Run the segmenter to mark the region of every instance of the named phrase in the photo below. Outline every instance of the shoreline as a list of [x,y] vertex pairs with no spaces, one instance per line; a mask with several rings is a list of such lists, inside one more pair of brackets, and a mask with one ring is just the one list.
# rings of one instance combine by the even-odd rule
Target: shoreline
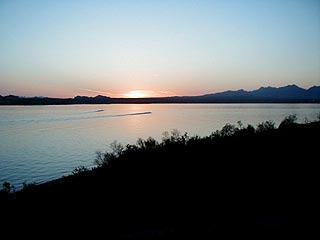
[[[296,125],[294,116],[287,116],[277,129],[271,121],[261,123],[255,128],[250,125],[245,127],[226,124],[222,129],[204,137],[193,137],[174,131],[160,142],[151,138],[129,145],[114,144],[111,152],[102,152],[96,158],[96,167],[91,170],[81,167],[76,168],[71,175],[37,185],[30,185],[12,195],[7,195],[1,190],[0,205],[3,219],[14,217],[15,226],[31,226],[24,218],[32,215],[36,220],[31,223],[50,230],[55,217],[59,217],[60,230],[68,230],[68,223],[72,222],[81,228],[94,228],[96,233],[100,233],[106,236],[127,236],[123,239],[154,239],[151,233],[155,234],[161,239],[168,239],[185,236],[199,236],[210,237],[217,236],[221,233],[230,234],[234,232],[243,233],[258,232],[258,236],[280,233],[294,233],[297,226],[302,227],[309,223],[303,222],[309,217],[305,207],[312,211],[312,198],[316,181],[311,180],[315,177],[315,159],[317,148],[316,138],[320,133],[320,121]],[[303,195],[305,200],[297,199],[295,195]]]

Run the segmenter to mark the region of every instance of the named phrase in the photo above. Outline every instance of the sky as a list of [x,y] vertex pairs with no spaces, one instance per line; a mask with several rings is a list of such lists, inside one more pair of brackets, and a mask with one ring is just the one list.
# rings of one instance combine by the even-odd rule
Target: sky
[[148,97],[152,96],[197,95],[237,89],[253,90],[263,86],[272,86],[277,87],[292,84],[305,88],[320,84],[320,0],[183,0],[28,0],[0,0],[0,95],[67,97],[82,95],[90,96],[103,95],[114,97]]

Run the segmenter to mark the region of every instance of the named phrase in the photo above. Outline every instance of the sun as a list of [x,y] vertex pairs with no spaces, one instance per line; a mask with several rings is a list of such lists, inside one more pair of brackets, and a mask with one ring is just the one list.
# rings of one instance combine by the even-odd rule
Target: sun
[[146,95],[143,90],[135,90],[131,91],[123,95],[129,98],[141,98],[146,97]]

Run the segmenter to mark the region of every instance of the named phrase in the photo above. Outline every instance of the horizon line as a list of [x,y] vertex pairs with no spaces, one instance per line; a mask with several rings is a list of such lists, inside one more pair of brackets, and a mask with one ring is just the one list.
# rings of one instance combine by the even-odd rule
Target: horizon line
[[[277,89],[287,87],[294,87],[294,86],[304,90],[308,90],[314,87],[320,87],[320,85],[314,85],[307,88],[300,87],[299,85],[295,84],[289,84],[283,86],[277,87],[269,86],[271,85],[266,86],[262,86],[253,90],[246,90],[242,88],[239,88],[235,90],[230,89],[222,91],[207,93],[196,95],[178,95],[160,96],[140,97],[111,97],[107,95],[103,95],[99,94],[95,96],[79,95],[75,95],[72,97],[55,97],[39,95],[35,96],[25,96],[10,94],[6,95],[2,95],[0,94],[1,97],[16,96],[14,97],[25,98],[48,98],[67,99],[79,97],[83,97],[94,98],[100,96],[107,97],[113,99],[141,99],[160,98],[181,97],[193,97],[202,96],[221,93],[230,91],[233,92],[241,91],[250,92],[258,90],[262,88],[273,88]],[[104,92],[102,91],[96,91],[90,90],[93,92],[98,92],[102,93]],[[138,90],[141,91],[149,91],[147,90]],[[120,95],[127,95],[125,94],[117,94]],[[109,92],[110,96],[111,95],[113,94]],[[134,91],[136,90],[131,90]]]

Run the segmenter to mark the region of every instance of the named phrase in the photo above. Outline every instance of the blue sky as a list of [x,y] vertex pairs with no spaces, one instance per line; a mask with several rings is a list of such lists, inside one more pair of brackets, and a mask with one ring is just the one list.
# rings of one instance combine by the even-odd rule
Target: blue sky
[[188,95],[196,95],[226,90],[243,88],[249,90],[264,86],[281,86],[293,83],[306,88],[320,84],[320,0],[244,0],[213,1],[197,0],[192,1],[164,0],[132,0],[76,1],[68,0],[34,1],[0,0],[0,95],[12,94],[30,96],[72,97],[76,95],[93,95],[102,94],[116,97],[129,96],[131,91],[137,91],[141,96]]

